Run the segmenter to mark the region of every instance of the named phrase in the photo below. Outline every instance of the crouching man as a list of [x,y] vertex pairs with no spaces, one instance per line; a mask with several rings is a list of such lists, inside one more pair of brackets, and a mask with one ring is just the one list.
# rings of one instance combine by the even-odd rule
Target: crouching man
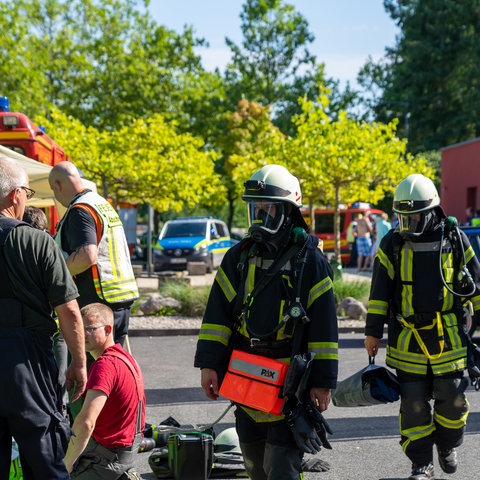
[[86,351],[90,352],[95,360],[89,371],[84,402],[81,410],[73,423],[73,432],[64,461],[72,478],[84,480],[102,479],[109,480],[140,478],[133,468],[135,456],[137,452],[145,422],[145,400],[143,376],[135,359],[119,344],[115,344],[113,334],[114,318],[112,310],[104,304],[94,303],[81,308],[85,334]]

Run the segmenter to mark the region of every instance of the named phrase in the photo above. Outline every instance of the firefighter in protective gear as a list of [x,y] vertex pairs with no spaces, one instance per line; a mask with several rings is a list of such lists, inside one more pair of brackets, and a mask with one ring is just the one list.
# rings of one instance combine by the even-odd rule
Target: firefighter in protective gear
[[[307,228],[300,211],[302,197],[298,179],[289,173],[287,169],[278,165],[268,165],[255,172],[245,184],[243,199],[247,203],[249,232],[246,238],[228,250],[216,275],[208,301],[199,336],[195,358],[195,366],[201,369],[201,383],[206,396],[214,401],[218,398],[220,385],[233,348],[265,357],[290,361],[295,345],[300,345],[298,353],[312,352],[314,357],[307,387],[307,394],[320,411],[326,410],[331,398],[330,389],[335,388],[338,370],[338,331],[335,304],[332,287],[333,273],[326,258],[318,247],[318,237],[306,234]],[[247,472],[252,480],[299,480],[302,476],[302,459],[303,455],[284,416],[265,412],[238,404],[236,410],[236,427]],[[300,262],[305,267],[298,276]],[[265,271],[270,273],[266,282]]]
[[388,323],[388,334],[386,363],[397,371],[401,393],[400,420],[401,446],[413,465],[410,480],[421,480],[433,478],[434,444],[438,452],[439,465],[445,473],[454,473],[457,468],[457,454],[455,449],[462,444],[468,411],[468,405],[464,392],[468,384],[463,372],[466,366],[465,306],[469,301],[475,311],[480,310],[480,266],[466,236],[456,227],[452,217],[445,217],[437,191],[432,181],[421,174],[411,174],[399,184],[394,194],[393,209],[398,215],[398,227],[389,231],[382,241],[375,259],[365,331],[365,346],[369,356],[377,355],[384,327]]

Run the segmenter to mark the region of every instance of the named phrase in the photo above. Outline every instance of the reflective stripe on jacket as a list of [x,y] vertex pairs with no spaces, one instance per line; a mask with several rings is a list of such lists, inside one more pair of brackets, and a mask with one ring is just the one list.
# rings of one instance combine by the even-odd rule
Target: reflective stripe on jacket
[[[274,260],[256,256],[250,258],[245,263],[243,270],[239,268],[242,248],[249,248],[241,241],[227,252],[217,273],[211,290],[199,335],[195,359],[195,366],[201,368],[211,368],[219,372],[224,371],[229,360],[229,341],[236,328],[235,324],[238,305],[237,296],[241,291],[245,299],[253,290],[255,285]],[[310,321],[304,329],[302,349],[315,353],[310,379],[310,387],[335,388],[338,371],[338,326],[332,286],[332,274],[331,269],[325,257],[318,248],[315,237],[311,237],[307,243],[308,257],[301,284],[300,302],[304,308]],[[243,339],[260,338],[273,331],[284,318],[290,304],[294,300],[293,289],[293,273],[289,261],[274,276],[272,280],[253,298],[249,299],[248,320],[240,323],[239,332]],[[245,408],[243,409],[257,422],[278,421],[281,417]],[[292,336],[288,323],[275,332],[273,341],[284,341]],[[288,362],[283,354],[280,358]]]

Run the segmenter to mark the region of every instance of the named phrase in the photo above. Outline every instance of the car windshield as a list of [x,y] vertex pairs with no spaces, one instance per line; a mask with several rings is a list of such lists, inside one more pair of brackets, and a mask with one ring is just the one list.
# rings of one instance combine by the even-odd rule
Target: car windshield
[[188,237],[205,236],[206,232],[206,222],[174,222],[167,224],[165,230],[162,232],[161,239],[166,238]]

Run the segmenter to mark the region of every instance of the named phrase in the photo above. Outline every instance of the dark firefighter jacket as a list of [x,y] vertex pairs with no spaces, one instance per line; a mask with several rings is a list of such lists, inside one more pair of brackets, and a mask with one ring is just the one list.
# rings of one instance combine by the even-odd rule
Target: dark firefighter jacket
[[[228,250],[215,277],[207,305],[199,336],[195,358],[195,366],[201,368],[211,368],[220,373],[226,370],[230,355],[229,342],[235,330],[243,340],[268,334],[282,321],[290,303],[294,300],[293,261],[288,261],[283,267],[249,304],[247,319],[236,329],[235,322],[238,307],[236,299],[238,291],[245,298],[253,290],[255,283],[266,269],[271,265],[273,260],[254,256],[247,259],[243,269],[248,269],[243,275],[240,267],[242,250],[251,247],[252,243],[245,239]],[[335,304],[332,286],[332,271],[326,258],[318,247],[318,238],[308,234],[306,246],[308,254],[301,282],[300,301],[310,321],[304,328],[303,337],[303,351],[315,352],[309,387],[335,388],[338,371],[338,329]],[[281,341],[290,338],[284,326],[274,334],[275,341]],[[248,411],[258,421],[269,421],[264,418],[269,415],[254,411]],[[292,352],[275,357],[288,360]]]
[[[466,368],[466,341],[463,328],[464,320],[463,306],[470,300],[476,313],[480,310],[480,265],[465,234],[460,231],[460,239],[452,233],[445,232],[442,239],[441,227],[429,234],[425,234],[413,240],[403,239],[397,231],[391,229],[382,241],[376,257],[367,316],[365,334],[379,338],[383,336],[384,323],[388,325],[387,365],[411,374],[425,375],[429,364],[436,376]],[[459,271],[464,262],[459,241],[464,245],[466,265],[476,285],[475,292],[462,290],[457,280]],[[449,291],[442,280],[442,275],[449,289],[468,294],[460,298]]]

